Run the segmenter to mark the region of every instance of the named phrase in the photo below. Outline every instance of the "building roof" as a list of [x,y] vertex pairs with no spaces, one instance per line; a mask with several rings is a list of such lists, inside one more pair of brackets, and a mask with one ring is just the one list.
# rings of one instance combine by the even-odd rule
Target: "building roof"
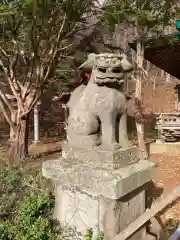
[[[159,38],[154,38],[148,39],[145,43],[145,52],[144,56],[146,60],[150,61],[153,64],[167,72],[173,76],[179,79],[180,79],[180,37],[177,36],[179,33],[174,33],[169,35],[165,35]],[[130,47],[135,50],[136,50],[136,41],[129,43]]]

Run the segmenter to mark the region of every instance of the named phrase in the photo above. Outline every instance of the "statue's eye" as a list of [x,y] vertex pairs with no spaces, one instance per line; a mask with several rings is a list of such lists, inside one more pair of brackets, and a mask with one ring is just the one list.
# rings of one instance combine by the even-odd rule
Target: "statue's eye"
[[106,68],[98,68],[99,71],[105,73],[106,73]]
[[121,68],[115,68],[111,70],[113,71],[111,72],[116,73],[120,73],[121,72]]

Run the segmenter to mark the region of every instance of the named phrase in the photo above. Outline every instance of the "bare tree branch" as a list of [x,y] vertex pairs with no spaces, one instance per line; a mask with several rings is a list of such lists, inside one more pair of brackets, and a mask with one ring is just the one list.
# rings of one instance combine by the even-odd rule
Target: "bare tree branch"
[[62,48],[58,49],[58,51],[62,51],[67,49],[71,47],[72,46],[74,45],[72,44],[70,44]]
[[60,41],[61,34],[64,28],[66,20],[66,14],[65,12],[63,19],[63,21],[61,25],[61,29],[60,27],[57,37],[57,39],[56,44],[52,45],[52,46],[49,52],[49,55],[53,54],[53,53],[55,50],[57,46],[58,43],[59,45],[59,39]]
[[[29,56],[29,60],[27,65],[27,69],[28,69],[27,75],[24,79],[23,85],[24,85],[22,96],[23,102],[27,96],[30,92],[31,84],[32,86],[33,75],[35,68],[35,64],[37,64],[37,60],[39,63],[39,57],[37,53],[38,44],[37,42],[38,40],[36,35],[35,37],[34,30],[34,25],[33,25],[30,31],[29,36],[31,44],[31,55]],[[39,70],[38,72],[36,68],[36,74],[38,73],[38,76],[40,71]]]
[[15,78],[14,69],[14,67],[17,63],[18,58],[18,54],[17,53],[15,59],[11,61],[10,58],[10,57],[5,50],[1,47],[0,46],[0,51],[1,51],[3,56],[8,60],[8,67],[5,67],[5,66],[2,61],[1,59],[0,61],[0,65],[2,68],[7,77],[9,83],[10,89],[11,87],[12,92],[18,101],[21,102],[21,100],[18,93],[22,90],[22,86],[20,82]]
[[36,68],[37,82],[38,83],[40,84],[42,81],[43,78],[44,80],[43,76],[44,78],[44,70],[42,65],[39,60],[39,63],[38,63]]
[[3,56],[9,60],[9,56],[10,57],[5,50],[1,47],[0,46],[1,53],[2,51]]
[[52,55],[50,62],[49,62],[47,70],[43,80],[43,82],[44,84],[47,80],[51,72],[53,65],[54,61],[57,57],[60,52],[61,51],[67,49],[69,46],[70,48],[70,45],[65,47],[66,48],[58,49],[58,48],[61,35],[62,32],[64,28],[66,20],[66,14],[65,12],[62,24],[60,29],[58,33],[56,44],[53,45],[49,52],[49,54],[53,54]]
[[[21,118],[25,116],[30,112],[31,112],[34,106],[38,100],[40,96],[40,93],[37,87],[35,90],[34,88],[34,92],[32,92],[31,96],[29,95],[27,100],[28,103],[26,107],[27,109],[21,116]],[[28,100],[29,100],[31,101],[28,102]]]
[[0,65],[6,75],[6,76],[10,76],[8,74],[8,70],[4,65],[1,59],[0,61]]
[[25,99],[28,95],[30,93],[30,89],[32,84],[32,80],[34,67],[32,66],[31,66],[27,74],[27,79],[25,76],[26,81],[24,85],[24,88],[22,92],[22,99],[25,100]]
[[9,110],[10,111],[14,110],[13,109],[10,102],[7,98],[5,94],[1,91],[1,88],[0,91],[0,97],[3,101],[6,106]]
[[4,72],[8,80],[8,82],[13,93],[16,98],[18,99],[19,97],[17,92],[13,85],[13,84],[10,78],[10,73],[8,68],[6,67],[5,66],[2,61],[1,59],[0,61],[0,65]]
[[10,114],[8,110],[5,106],[3,102],[3,101],[0,100],[0,107],[4,116],[6,120],[9,124],[11,126],[13,126],[14,125],[11,119],[11,118]]

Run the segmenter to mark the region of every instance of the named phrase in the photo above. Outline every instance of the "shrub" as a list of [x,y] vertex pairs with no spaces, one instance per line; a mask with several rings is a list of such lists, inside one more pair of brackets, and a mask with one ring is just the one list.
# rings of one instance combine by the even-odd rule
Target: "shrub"
[[46,186],[46,182],[43,178],[40,173],[33,171],[25,171],[21,165],[16,166],[12,166],[1,164],[0,169],[0,220],[0,240],[55,240],[57,236],[55,229],[55,223],[52,221],[51,216],[54,203],[54,199],[49,192]]
[[89,229],[86,233],[84,237],[84,240],[91,240],[92,239],[93,233],[92,229]]
[[[93,232],[92,228],[91,230],[90,228],[86,233],[84,237],[84,240],[92,240]],[[100,232],[97,237],[96,240],[103,240],[104,238],[104,233],[102,232]]]

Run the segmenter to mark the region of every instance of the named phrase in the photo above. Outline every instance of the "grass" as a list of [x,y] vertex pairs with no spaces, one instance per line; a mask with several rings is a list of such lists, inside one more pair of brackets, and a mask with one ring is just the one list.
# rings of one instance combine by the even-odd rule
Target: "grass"
[[0,236],[0,240],[55,240],[57,237],[56,227],[56,223],[51,219],[52,212],[54,205],[54,200],[47,186],[46,180],[44,179],[39,171],[31,170],[25,170],[23,162],[17,165],[9,165],[4,162],[1,162],[0,171]]

